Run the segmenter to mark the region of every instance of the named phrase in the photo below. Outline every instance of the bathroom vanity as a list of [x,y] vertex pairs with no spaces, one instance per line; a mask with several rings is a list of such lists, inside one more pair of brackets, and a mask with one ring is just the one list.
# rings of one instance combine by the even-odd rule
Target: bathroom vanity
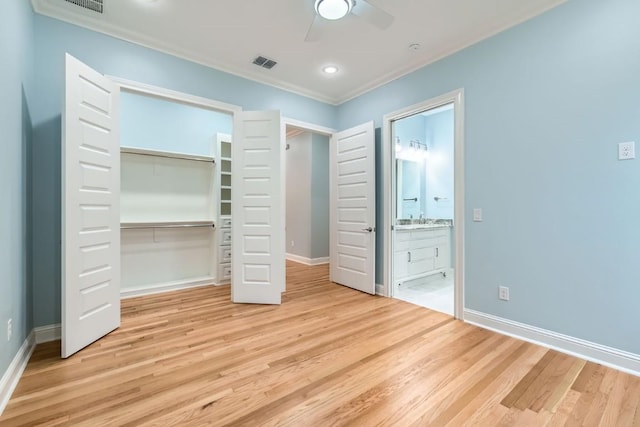
[[394,284],[398,285],[404,282],[439,273],[445,275],[451,265],[450,254],[451,226],[447,224],[407,224],[395,226],[394,255]]

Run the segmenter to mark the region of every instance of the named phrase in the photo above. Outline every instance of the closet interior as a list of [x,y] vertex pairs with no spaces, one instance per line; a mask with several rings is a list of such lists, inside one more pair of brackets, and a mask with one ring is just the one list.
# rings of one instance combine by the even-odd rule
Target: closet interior
[[123,91],[121,95],[120,213],[121,223],[121,296],[126,297],[200,285],[229,283],[231,275],[231,146],[232,115],[164,98]]

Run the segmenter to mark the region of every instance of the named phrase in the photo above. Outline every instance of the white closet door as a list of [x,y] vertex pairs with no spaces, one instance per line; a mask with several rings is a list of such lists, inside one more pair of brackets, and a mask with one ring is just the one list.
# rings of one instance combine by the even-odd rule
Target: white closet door
[[331,217],[330,271],[331,281],[371,294],[375,294],[375,151],[374,143],[375,139],[373,121],[335,134],[331,138],[331,200],[330,213]]
[[234,125],[234,141],[232,145],[232,271],[231,286],[233,303],[281,304],[281,293],[285,288],[285,214],[283,130],[279,111],[249,111],[236,114]]
[[71,56],[66,54],[65,106],[64,111],[62,145],[62,346],[62,357],[66,358],[120,326],[120,233],[119,200],[120,173],[119,166],[119,89],[114,83]]

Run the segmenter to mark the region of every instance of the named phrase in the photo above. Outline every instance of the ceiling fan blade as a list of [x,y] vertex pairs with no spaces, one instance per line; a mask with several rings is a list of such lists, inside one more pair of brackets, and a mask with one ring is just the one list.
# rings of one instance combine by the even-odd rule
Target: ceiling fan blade
[[393,16],[378,7],[371,4],[365,0],[355,0],[354,5],[352,9],[352,13],[363,18],[373,25],[381,29],[385,29],[389,27],[394,20]]
[[317,42],[321,37],[323,33],[323,29],[324,27],[323,23],[323,19],[316,14],[310,26],[305,38],[305,42]]

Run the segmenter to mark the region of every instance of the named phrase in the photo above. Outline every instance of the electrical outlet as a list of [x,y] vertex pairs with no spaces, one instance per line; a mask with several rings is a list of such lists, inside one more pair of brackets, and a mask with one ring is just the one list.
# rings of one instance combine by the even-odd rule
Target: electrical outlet
[[295,245],[295,244],[294,240],[291,240],[291,247],[294,247]]
[[473,221],[476,222],[481,222],[482,220],[482,209],[478,208],[474,208],[473,211]]
[[618,160],[627,160],[635,158],[635,142],[624,142],[618,144]]
[[510,297],[509,296],[509,288],[504,286],[499,286],[499,295],[498,295],[500,300],[509,301]]
[[10,341],[12,336],[12,319],[8,319],[7,324],[7,341]]

